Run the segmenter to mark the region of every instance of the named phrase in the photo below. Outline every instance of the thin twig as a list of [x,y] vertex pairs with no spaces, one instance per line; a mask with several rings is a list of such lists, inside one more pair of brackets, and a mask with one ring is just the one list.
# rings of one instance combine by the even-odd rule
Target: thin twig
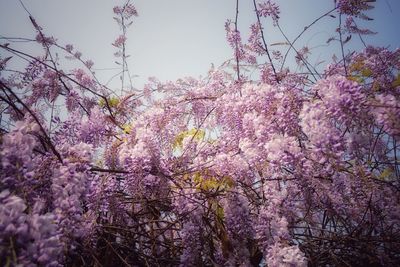
[[261,38],[263,42],[264,48],[263,46],[265,53],[266,51],[267,56],[272,68],[276,82],[279,83],[280,83],[280,79],[279,81],[276,70],[269,52],[268,46],[266,42],[262,26],[259,14],[255,0],[253,0],[254,10],[255,8],[255,15],[256,13],[259,29],[260,27]]
[[[293,46],[299,38],[312,26],[316,23],[323,18],[327,16],[331,13],[337,9],[337,7],[336,7],[334,8],[322,15],[316,19],[311,23],[305,27],[304,27],[303,31],[299,34],[298,35],[291,43]],[[292,46],[290,46],[286,52],[282,62],[281,69],[280,68],[281,72],[285,64],[287,57],[289,53],[292,48]]]

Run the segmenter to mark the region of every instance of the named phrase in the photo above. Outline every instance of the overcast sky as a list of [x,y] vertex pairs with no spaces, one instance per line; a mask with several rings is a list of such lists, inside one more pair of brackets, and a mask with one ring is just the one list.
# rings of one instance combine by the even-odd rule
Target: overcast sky
[[[224,23],[228,19],[233,19],[235,14],[235,0],[138,0],[133,2],[139,13],[128,33],[128,42],[129,66],[132,73],[138,76],[133,81],[139,88],[149,76],[154,76],[163,81],[175,79],[190,75],[196,77],[206,74],[212,63],[218,66],[233,55],[225,39]],[[73,44],[83,55],[83,59],[92,59],[95,63],[94,68],[115,68],[114,48],[111,44],[119,34],[119,29],[113,18],[112,7],[124,1],[88,0],[24,0],[25,5],[43,28],[44,32],[57,38],[60,44]],[[400,0],[377,0],[376,9],[369,13],[375,20],[367,24],[380,34],[365,38],[368,42],[376,45],[389,46],[393,49],[400,46],[400,15]],[[281,25],[291,40],[308,24],[320,15],[333,7],[333,0],[280,0],[281,10]],[[27,15],[17,0],[0,0],[0,35],[11,37],[28,37],[32,38],[35,34]],[[307,35],[302,39],[302,43],[314,46],[325,42],[331,35],[337,24],[337,20],[327,18],[322,21]],[[248,25],[255,20],[251,0],[240,0],[239,24],[242,32],[246,33]],[[265,24],[268,43],[280,42],[284,41],[283,37],[275,33],[271,24]],[[97,70],[100,80],[105,81],[115,74],[116,70]]]

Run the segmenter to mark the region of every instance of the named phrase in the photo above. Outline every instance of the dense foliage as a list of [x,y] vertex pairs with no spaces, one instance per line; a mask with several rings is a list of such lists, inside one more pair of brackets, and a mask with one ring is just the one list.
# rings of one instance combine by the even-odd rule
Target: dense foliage
[[[128,28],[138,13],[130,1],[114,8],[115,19],[121,28],[121,35],[113,42],[121,71],[121,89],[116,92],[98,82],[92,69],[93,61],[87,60],[71,45],[58,44],[55,38],[48,36],[31,15],[31,21],[37,33],[36,40],[24,40],[42,45],[43,55],[33,55],[13,47],[13,39],[2,39],[0,63],[1,150],[0,157],[0,266],[325,266],[394,266],[400,262],[400,170],[399,166],[400,112],[400,51],[366,45],[362,51],[345,52],[352,35],[360,38],[374,32],[358,27],[358,21],[369,20],[367,15],[374,1],[358,0],[339,0],[331,10],[308,25],[296,39],[289,40],[280,26],[280,7],[271,1],[249,1],[255,10],[249,38],[245,42],[238,29],[238,16],[225,24],[228,41],[234,52],[234,58],[220,67],[211,69],[205,79],[184,78],[174,82],[162,83],[153,77],[141,91],[132,88],[125,50]],[[341,53],[321,72],[308,61],[310,49],[297,47],[296,42],[308,28],[316,27],[325,16],[338,21],[339,27],[330,42],[340,43]],[[281,31],[286,44],[269,46],[263,26],[268,23]],[[64,55],[82,67],[67,71],[59,64],[59,55]],[[300,67],[291,72],[285,63],[291,54]],[[17,71],[7,66],[18,58],[28,63]],[[259,74],[250,78],[249,69]]]

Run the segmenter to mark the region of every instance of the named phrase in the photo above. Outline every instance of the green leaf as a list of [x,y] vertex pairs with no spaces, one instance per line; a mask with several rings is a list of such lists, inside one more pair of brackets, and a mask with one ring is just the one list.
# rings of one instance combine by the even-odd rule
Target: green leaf
[[194,128],[190,130],[182,132],[177,135],[173,144],[173,148],[176,149],[176,148],[181,149],[182,149],[183,145],[183,142],[185,138],[192,138],[192,139],[197,141],[201,141],[204,139],[205,135],[205,131],[203,130]]

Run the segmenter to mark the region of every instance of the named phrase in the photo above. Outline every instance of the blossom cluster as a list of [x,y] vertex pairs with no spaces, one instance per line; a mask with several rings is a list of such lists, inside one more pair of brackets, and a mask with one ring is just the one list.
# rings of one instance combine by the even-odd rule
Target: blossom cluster
[[[263,24],[270,19],[281,31],[279,6],[272,1],[254,1],[254,17],[247,42],[239,28],[238,18],[225,24],[227,41],[233,50],[234,59],[219,67],[212,67],[205,78],[186,77],[175,81],[162,82],[152,77],[142,90],[127,87],[124,81],[129,73],[124,49],[127,42],[127,28],[138,13],[129,0],[113,9],[121,33],[113,44],[121,57],[121,88],[115,91],[100,83],[92,69],[93,61],[87,59],[71,45],[58,45],[56,38],[34,40],[45,50],[42,56],[33,56],[25,68],[7,76],[9,58],[0,59],[0,104],[1,108],[0,149],[0,263],[6,266],[320,266],[396,266],[400,260],[400,167],[399,163],[400,113],[400,50],[367,46],[361,51],[344,54],[321,71],[309,61],[313,51],[307,46],[297,49],[299,36],[292,43],[287,37],[286,49],[271,49]],[[335,12],[347,19],[334,34],[366,34],[356,26],[356,18],[366,19],[365,14],[372,6],[370,1],[340,0],[328,16]],[[62,53],[79,65],[67,71],[58,60]],[[292,61],[299,63],[296,71],[286,68],[285,61],[295,50]],[[1,49],[10,52],[8,45],[0,45]],[[39,36],[46,36],[36,24]],[[350,39],[340,43],[345,48]]]

